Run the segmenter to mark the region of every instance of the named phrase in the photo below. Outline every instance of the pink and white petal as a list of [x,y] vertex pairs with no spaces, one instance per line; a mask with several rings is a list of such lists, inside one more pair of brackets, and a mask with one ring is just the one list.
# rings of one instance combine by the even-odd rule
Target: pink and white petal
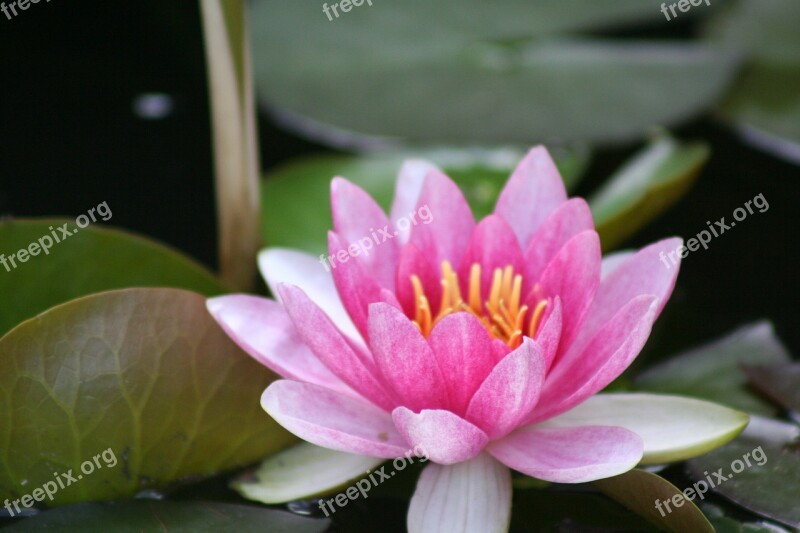
[[551,302],[550,310],[545,309],[545,315],[542,320],[542,325],[539,326],[535,336],[537,343],[542,347],[545,358],[545,370],[549,371],[555,360],[559,348],[563,325],[562,309],[560,297],[556,296]]
[[551,213],[532,237],[528,246],[524,253],[525,259],[525,279],[531,282],[538,280],[546,267],[564,245],[573,237],[584,231],[594,230],[594,224],[590,208],[583,198],[573,198],[561,204]]
[[659,304],[658,299],[650,294],[635,297],[598,331],[592,341],[582,350],[570,349],[555,365],[547,377],[542,397],[532,415],[531,422],[548,419],[574,407],[605,387],[620,375],[631,363],[639,353],[649,336]]
[[488,300],[495,269],[503,269],[508,266],[512,266],[515,274],[522,274],[523,260],[522,252],[512,229],[503,219],[495,215],[489,215],[481,221],[475,229],[468,247],[459,265],[453,265],[457,270],[462,290],[465,294],[468,289],[472,264],[479,264],[481,268],[481,302]]
[[387,392],[385,384],[381,382],[376,368],[370,356],[364,353],[357,347],[351,345],[326,316],[308,297],[301,289],[290,285],[282,284],[278,289],[288,314],[303,341],[332,372],[348,385],[367,399],[388,411],[397,406],[397,401]]
[[493,339],[492,342],[492,348],[494,351],[494,357],[495,363],[499,362],[507,356],[512,350],[508,344],[503,341],[499,339]]
[[[392,220],[396,221],[401,218],[407,216],[416,209],[425,178],[430,171],[439,171],[437,166],[425,160],[406,160],[402,166],[397,179],[395,189],[395,193],[391,213]],[[405,244],[408,239],[408,233],[403,232],[398,237],[400,244]]]
[[560,343],[562,347],[568,346],[572,338],[579,330],[593,299],[600,281],[601,254],[599,236],[591,229],[581,233],[570,239],[550,262],[543,272],[539,282],[526,302],[532,309],[535,305],[537,292],[546,298],[558,296],[561,300],[563,325]]
[[207,300],[206,305],[211,314],[231,339],[255,359],[283,377],[321,385],[331,389],[351,395],[355,393],[327,368],[303,342],[284,308],[276,301],[261,297],[239,294],[216,297]]
[[619,475],[635,467],[643,456],[643,441],[637,434],[624,428],[608,426],[591,426],[556,428],[543,428],[535,425],[521,428],[503,439],[492,443],[488,448],[489,453],[508,467],[542,480],[559,483],[582,483]]
[[403,309],[409,316],[413,316],[418,304],[415,300],[415,295],[411,278],[414,274],[418,277],[434,313],[438,312],[441,299],[441,274],[440,265],[434,265],[412,244],[406,244],[401,251],[396,279],[397,297]]
[[567,200],[566,190],[560,174],[547,149],[542,146],[537,146],[528,153],[517,166],[498,198],[494,213],[502,217],[514,230],[522,248],[526,249],[533,235],[551,213],[561,204]]
[[419,411],[424,408],[446,408],[449,404],[446,385],[434,353],[421,333],[401,311],[385,303],[370,304],[369,313],[369,341],[375,362],[385,381],[394,391],[401,404],[414,411]]
[[351,246],[355,245],[358,255],[350,259],[362,263],[381,287],[394,291],[395,273],[399,252],[399,243],[394,239],[383,239],[377,244],[371,236],[390,225],[389,219],[380,207],[367,192],[343,178],[336,177],[331,184],[332,217],[335,231],[345,243]]
[[290,432],[302,439],[322,447],[340,451],[376,457],[393,458],[402,456],[408,449],[403,438],[397,431],[389,414],[365,401],[340,394],[320,386],[288,380],[279,380],[271,384],[264,392],[261,399],[262,408],[282,426]]
[[635,255],[636,251],[632,250],[623,250],[607,254],[604,256],[601,264],[601,282],[619,266]]
[[329,266],[313,256],[293,250],[277,248],[269,248],[260,252],[258,256],[258,262],[260,270],[272,294],[279,300],[277,286],[282,283],[287,283],[301,288],[315,304],[319,306],[333,322],[339,330],[349,338],[363,345],[362,338],[344,307],[335,286]]
[[446,410],[434,410],[426,409],[416,413],[404,407],[397,407],[391,414],[398,432],[404,437],[410,448],[422,450],[422,455],[439,464],[448,465],[472,459],[484,449],[489,440],[486,434],[479,428],[455,414]]
[[492,440],[500,438],[517,428],[520,423],[535,407],[541,392],[546,370],[546,363],[542,347],[533,340],[525,338],[520,346],[497,364],[472,398],[467,410],[466,419],[482,429]]
[[505,533],[509,528],[512,502],[512,483],[509,469],[485,453],[469,461],[450,466],[432,464],[427,466],[421,474],[409,508],[407,526],[409,533],[435,533],[448,532],[471,533]]
[[[366,338],[367,332],[368,308],[370,303],[381,301],[382,297],[382,288],[379,282],[363,264],[356,261],[348,253],[343,255],[347,258],[344,263],[339,263],[333,269],[332,273],[335,286],[343,305],[362,337]],[[347,251],[347,243],[336,232],[329,232],[328,237],[329,254],[333,256],[342,250]]]
[[495,352],[492,347],[492,341],[486,329],[476,317],[466,312],[458,312],[445,317],[434,327],[428,340],[435,354],[447,386],[450,400],[450,410],[460,415],[465,413],[470,400],[495,364]]
[[661,255],[680,247],[683,241],[679,238],[671,238],[656,242],[640,250],[611,270],[601,282],[580,333],[574,341],[578,345],[585,344],[593,338],[599,327],[606,323],[621,307],[635,297],[644,294],[655,295],[660,300],[656,315],[656,319],[672,293],[678,273],[679,265],[666,267],[660,259]]
[[458,265],[468,245],[475,226],[474,217],[468,204],[459,188],[449,177],[434,169],[426,175],[416,208],[417,211],[426,207],[433,216],[431,223],[412,226],[409,242],[415,245],[434,265],[439,265],[447,259],[453,265]]

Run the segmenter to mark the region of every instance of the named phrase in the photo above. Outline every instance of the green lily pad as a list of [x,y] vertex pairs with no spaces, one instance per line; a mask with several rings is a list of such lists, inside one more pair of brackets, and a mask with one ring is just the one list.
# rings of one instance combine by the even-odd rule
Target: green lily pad
[[167,531],[171,533],[216,533],[220,532],[241,533],[249,532],[258,533],[266,531],[273,533],[323,533],[331,523],[327,520],[305,518],[288,512],[258,507],[215,502],[192,501],[187,502],[139,500],[108,504],[90,503],[72,505],[49,511],[31,518],[22,519],[4,530],[11,532],[40,531],[78,531],[88,533],[105,533],[112,530],[119,533],[161,533]]
[[160,489],[189,476],[203,476],[253,462],[282,448],[295,440],[260,409],[259,396],[275,376],[236,347],[209,315],[202,295],[175,289],[127,289],[88,296],[65,303],[19,325],[0,339],[0,472],[0,500],[18,498],[61,480],[65,486],[41,503],[50,506],[82,501],[128,497],[144,489]]
[[269,1],[254,3],[252,13],[254,71],[259,95],[285,124],[305,134],[338,145],[368,145],[360,136],[373,136],[383,140],[435,144],[496,146],[557,140],[568,142],[628,141],[637,139],[653,125],[672,125],[708,107],[728,85],[739,58],[701,42],[665,42],[577,37],[636,22],[664,20],[657,6],[633,0],[610,1],[508,0],[500,8],[480,0],[434,3],[418,0],[389,3],[369,0],[336,17],[324,13],[325,4]]
[[598,480],[593,483],[597,488],[610,497],[649,521],[659,529],[679,533],[690,531],[694,533],[714,533],[715,529],[702,512],[692,500],[698,497],[696,491],[688,488],[683,492],[668,481],[658,475],[639,469],[634,469],[624,474],[610,478]]
[[660,136],[639,152],[604,183],[589,199],[598,232],[605,250],[611,249],[656,217],[680,199],[689,189],[711,154],[707,144],[699,142],[691,143],[681,143],[668,136]]
[[719,105],[718,111],[725,120],[741,127],[746,140],[781,155],[800,161],[800,34],[797,30],[797,22],[800,18],[800,4],[794,0],[744,0],[737,3],[719,17],[713,19],[706,32],[708,39],[726,44],[732,48],[744,48],[750,54],[750,61],[735,83],[730,93]]
[[[268,174],[262,189],[262,220],[265,242],[270,246],[290,247],[318,254],[327,249],[327,231],[331,226],[330,195],[330,183],[333,177],[342,176],[365,188],[387,212],[393,198],[397,174],[406,159],[426,159],[436,164],[459,184],[477,217],[482,217],[492,211],[497,196],[524,152],[516,149],[494,150],[442,150],[394,152],[362,157],[350,156],[320,156],[288,164]],[[568,187],[575,185],[588,162],[589,154],[586,149],[577,148],[569,150],[554,148],[551,152]]]
[[744,371],[751,383],[763,394],[789,410],[800,412],[800,363],[769,366],[744,366]]
[[[5,255],[7,267],[0,266],[0,293],[5,303],[0,308],[0,336],[17,324],[53,306],[84,295],[107,290],[132,287],[172,287],[190,290],[209,296],[227,292],[225,287],[207,270],[187,257],[163,245],[124,231],[91,226],[81,229],[77,228],[74,220],[50,219],[14,220],[0,222],[0,253]],[[34,251],[37,256],[28,256],[23,264],[16,260],[12,263],[9,256],[23,249]],[[62,228],[72,235],[65,238]],[[45,254],[42,245],[51,246]],[[62,242],[56,243],[53,234]]]
[[691,476],[696,480],[711,480],[715,485],[712,490],[757,514],[795,528],[800,528],[800,505],[798,505],[798,487],[800,487],[800,450],[796,444],[782,446],[766,442],[761,439],[743,437],[706,455],[690,460],[688,465]]
[[746,388],[747,379],[740,368],[741,364],[757,365],[787,363],[790,359],[786,349],[775,335],[772,325],[768,322],[759,322],[741,328],[723,338],[703,346],[687,351],[649,369],[635,379],[635,385],[643,390],[688,396],[709,400],[750,413],[770,415],[776,412],[774,407]]

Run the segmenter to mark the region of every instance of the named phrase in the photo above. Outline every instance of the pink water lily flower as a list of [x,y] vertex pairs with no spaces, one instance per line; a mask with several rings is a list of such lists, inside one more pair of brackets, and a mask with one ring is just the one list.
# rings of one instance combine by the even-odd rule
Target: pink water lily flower
[[[422,448],[430,460],[420,477],[408,514],[409,531],[505,531],[511,518],[511,469],[550,482],[577,483],[622,474],[641,462],[661,462],[695,456],[733,437],[746,424],[746,417],[706,402],[645,394],[596,394],[624,371],[641,350],[676,281],[678,267],[665,268],[658,254],[679,248],[681,239],[664,239],[635,252],[622,252],[603,259],[589,206],[580,198],[568,199],[559,173],[545,148],[537,146],[519,163],[498,199],[494,213],[477,223],[458,186],[431,164],[413,160],[402,167],[390,218],[364,190],[339,177],[332,182],[333,227],[323,259],[284,249],[265,250],[260,257],[260,267],[277,300],[237,294],[211,299],[207,307],[228,334],[246,351],[284,378],[271,384],[262,395],[262,406],[278,423],[302,439],[330,451],[333,462],[344,452],[363,456],[376,463]],[[354,471],[311,491],[319,493],[356,476]]]

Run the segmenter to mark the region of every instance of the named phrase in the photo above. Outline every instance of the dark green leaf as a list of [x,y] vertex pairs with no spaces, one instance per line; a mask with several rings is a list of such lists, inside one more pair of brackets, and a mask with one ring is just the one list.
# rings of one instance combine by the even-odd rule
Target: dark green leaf
[[800,362],[786,365],[764,366],[748,366],[744,368],[745,373],[756,388],[766,396],[772,399],[787,409],[800,412]]
[[767,322],[760,322],[741,328],[721,339],[678,355],[647,370],[635,380],[636,386],[643,390],[688,396],[710,400],[730,407],[757,414],[773,414],[776,409],[746,388],[746,377],[740,368],[740,364],[775,364],[789,362],[788,352],[775,335],[772,325]]
[[[56,305],[80,296],[107,290],[131,287],[173,287],[191,290],[210,296],[227,291],[208,271],[185,256],[163,245],[123,231],[92,226],[82,229],[76,227],[74,220],[49,219],[45,220],[16,220],[0,222],[0,252],[6,256],[7,267],[0,266],[0,290],[4,303],[0,308],[0,336],[20,322]],[[34,243],[37,256],[29,257],[24,264],[15,260],[16,269],[8,258],[22,249],[27,249]],[[65,238],[59,228],[64,224],[69,232],[78,232]],[[41,248],[48,243],[48,239],[51,246],[46,255]],[[63,241],[56,244],[53,233]]]
[[0,340],[0,478],[0,500],[18,498],[57,478],[67,482],[63,473],[84,474],[82,478],[58,490],[51,505],[90,500],[128,497],[146,488],[163,488],[182,478],[207,475],[252,462],[278,450],[295,440],[263,412],[259,404],[260,393],[276,377],[237,348],[205,310],[205,299],[198,294],[176,289],[128,289],[89,296],[60,305],[18,326]]

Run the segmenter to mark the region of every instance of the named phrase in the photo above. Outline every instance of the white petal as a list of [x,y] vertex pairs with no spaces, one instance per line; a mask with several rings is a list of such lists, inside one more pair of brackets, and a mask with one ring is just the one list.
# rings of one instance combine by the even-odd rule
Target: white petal
[[714,403],[685,397],[639,393],[629,394],[598,394],[573,409],[554,418],[541,423],[539,427],[567,427],[589,425],[620,426],[637,433],[644,441],[644,455],[641,462],[645,464],[654,464],[683,460],[703,454],[731,440],[743,430],[748,422],[748,415]]
[[303,442],[268,458],[263,462],[255,473],[255,479],[236,482],[234,486],[243,497],[268,504],[282,503],[329,493],[350,481],[365,475],[367,471],[382,463],[385,459],[353,454],[326,449],[309,443]]
[[439,533],[443,532],[472,533],[506,533],[510,522],[512,489],[510,471],[485,452],[468,461],[448,466],[429,464],[422,473],[410,503],[407,526],[409,533]]
[[318,259],[308,254],[293,250],[276,248],[269,248],[259,252],[258,261],[260,270],[273,295],[278,299],[278,292],[277,288],[280,283],[287,283],[299,287],[307,294],[310,299],[320,307],[343,334],[363,345],[361,336],[346,311],[335,287],[332,275]]

